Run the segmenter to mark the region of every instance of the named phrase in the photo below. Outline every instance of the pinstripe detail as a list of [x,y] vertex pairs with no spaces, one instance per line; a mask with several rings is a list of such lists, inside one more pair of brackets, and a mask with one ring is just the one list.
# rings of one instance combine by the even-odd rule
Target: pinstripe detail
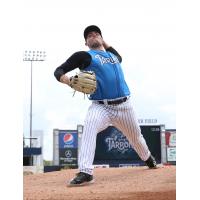
[[139,126],[132,106],[130,101],[128,101],[121,105],[119,105],[119,106],[117,119],[113,119],[113,125],[117,128],[126,136],[129,141],[129,142],[138,154],[140,158],[144,161],[147,160],[150,155],[150,153],[142,134]]
[[117,105],[109,105],[99,104],[95,102],[89,107],[84,126],[84,129],[81,141],[81,148],[79,156],[79,171],[93,175],[93,162],[95,153],[96,145],[96,138],[98,133],[105,129],[111,124],[120,130],[127,138],[132,146],[138,154],[143,161],[147,160],[150,155],[150,152],[141,132],[140,128],[135,115],[130,99],[125,102],[121,104]]
[[81,141],[81,148],[79,156],[79,171],[84,172],[92,175],[93,171],[93,166],[92,166],[94,158],[96,146],[96,141],[97,133],[98,133],[108,127],[110,122],[110,119],[107,113],[107,109],[103,106],[100,105],[96,103],[92,103],[88,111],[85,122],[84,127],[83,133]]

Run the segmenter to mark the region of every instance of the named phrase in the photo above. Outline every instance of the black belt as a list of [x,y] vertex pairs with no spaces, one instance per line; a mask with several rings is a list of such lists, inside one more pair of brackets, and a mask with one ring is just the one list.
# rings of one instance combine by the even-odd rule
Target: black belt
[[109,101],[105,101],[107,102],[102,101],[98,101],[99,104],[103,104],[112,105],[120,104],[127,101],[127,99],[129,98],[125,97],[120,99]]

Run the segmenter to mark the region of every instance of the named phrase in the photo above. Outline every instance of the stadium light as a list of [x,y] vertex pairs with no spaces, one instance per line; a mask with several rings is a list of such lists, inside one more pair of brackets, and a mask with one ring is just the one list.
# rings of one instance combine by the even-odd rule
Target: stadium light
[[46,57],[46,52],[44,51],[30,51],[26,50],[24,53],[24,56],[23,61],[32,61],[30,62],[35,61],[44,61]]
[[45,61],[46,56],[46,52],[44,51],[34,50],[30,51],[32,50],[26,50],[24,53],[23,57],[23,61],[27,61],[31,62],[31,85],[30,100],[30,149],[31,147],[32,130],[32,79],[33,81],[32,76],[32,71],[33,65],[32,63],[35,61]]

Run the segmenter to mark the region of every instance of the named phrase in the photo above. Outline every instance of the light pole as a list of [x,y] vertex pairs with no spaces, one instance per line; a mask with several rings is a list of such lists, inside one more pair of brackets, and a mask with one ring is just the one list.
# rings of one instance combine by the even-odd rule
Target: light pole
[[31,84],[30,99],[30,149],[31,147],[32,130],[32,69],[33,61],[44,61],[46,56],[46,52],[44,51],[30,51],[27,50],[24,52],[23,61],[30,61],[31,63],[31,72],[30,76],[31,74],[30,80],[31,78]]

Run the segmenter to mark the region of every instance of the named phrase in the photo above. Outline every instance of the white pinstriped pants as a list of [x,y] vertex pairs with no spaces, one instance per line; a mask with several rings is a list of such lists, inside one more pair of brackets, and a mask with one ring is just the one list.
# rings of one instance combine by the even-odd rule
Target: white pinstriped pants
[[79,171],[93,175],[93,163],[95,152],[96,146],[96,142],[97,134],[108,127],[111,124],[121,131],[127,138],[129,142],[134,149],[142,160],[145,161],[149,158],[150,152],[147,146],[142,134],[135,115],[132,104],[129,98],[126,102],[116,105],[108,105],[100,104],[94,101],[92,103],[88,110],[85,121],[84,128],[81,141],[81,148],[79,152]]

